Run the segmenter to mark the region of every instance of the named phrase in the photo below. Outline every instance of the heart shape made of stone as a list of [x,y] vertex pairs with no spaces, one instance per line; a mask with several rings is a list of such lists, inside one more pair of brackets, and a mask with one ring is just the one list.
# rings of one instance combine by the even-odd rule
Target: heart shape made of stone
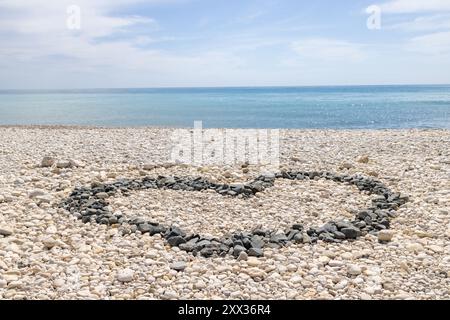
[[[256,257],[262,256],[264,247],[278,248],[290,243],[315,243],[319,240],[327,242],[339,242],[356,239],[362,235],[369,233],[375,233],[390,227],[390,219],[395,216],[395,211],[409,200],[406,196],[393,192],[381,182],[372,178],[359,175],[341,175],[327,172],[283,171],[278,173],[262,175],[245,184],[219,184],[210,182],[203,178],[185,178],[165,176],[160,176],[156,178],[146,177],[139,179],[125,179],[106,184],[94,183],[89,187],[77,188],[59,205],[86,223],[91,222],[108,225],[121,224],[129,224],[135,230],[152,235],[161,234],[167,241],[170,246],[176,246],[185,251],[207,257],[230,254],[237,257],[243,252]],[[274,186],[275,179],[301,180],[322,178],[340,183],[345,183],[356,186],[360,191],[366,191],[377,196],[372,202],[372,206],[359,210],[353,221],[331,221],[319,228],[312,227],[306,228],[300,224],[294,224],[290,229],[283,233],[267,230],[254,230],[232,234],[222,239],[203,237],[199,234],[188,234],[176,226],[166,226],[160,223],[139,218],[128,219],[121,215],[114,215],[108,207],[108,198],[112,197],[120,190],[121,194],[126,195],[133,191],[147,189],[165,189],[191,191],[197,191],[212,190],[224,196],[235,197],[239,196],[247,198]]]

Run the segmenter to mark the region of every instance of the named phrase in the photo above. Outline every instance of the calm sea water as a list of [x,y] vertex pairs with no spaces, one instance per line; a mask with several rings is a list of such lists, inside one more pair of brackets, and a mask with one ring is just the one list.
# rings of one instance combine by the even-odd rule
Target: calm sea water
[[165,126],[192,127],[195,120],[203,120],[203,127],[248,128],[366,128],[372,129],[391,128],[450,128],[450,86],[356,86],[352,87],[294,87],[248,88],[127,89],[51,91],[0,91],[0,125],[27,124],[94,125],[101,126]]

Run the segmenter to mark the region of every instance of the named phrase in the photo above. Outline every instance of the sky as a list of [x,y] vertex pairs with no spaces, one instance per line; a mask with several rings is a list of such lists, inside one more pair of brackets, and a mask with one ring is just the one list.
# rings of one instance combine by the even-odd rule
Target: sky
[[52,89],[97,88],[264,86],[356,85],[387,84],[450,84],[450,0],[260,0],[0,0],[0,89]]

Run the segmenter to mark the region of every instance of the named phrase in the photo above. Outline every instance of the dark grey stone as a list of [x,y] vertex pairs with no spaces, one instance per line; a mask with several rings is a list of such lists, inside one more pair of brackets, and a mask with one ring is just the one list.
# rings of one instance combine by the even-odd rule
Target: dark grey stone
[[150,232],[151,226],[148,224],[147,223],[143,223],[143,224],[138,225],[138,229],[142,234]]
[[272,235],[270,239],[270,242],[275,243],[284,243],[288,241],[288,238],[283,234],[274,234],[276,235]]
[[200,251],[200,255],[206,258],[208,258],[214,255],[214,253],[213,249],[209,248],[204,248]]
[[241,252],[246,252],[246,248],[242,246],[238,245],[236,246],[234,246],[233,251],[233,255],[236,257],[238,257]]
[[293,240],[297,243],[302,243],[304,238],[304,237],[301,233],[297,233],[294,237]]
[[247,253],[249,255],[247,256],[262,257],[264,255],[263,250],[259,248],[250,248]]
[[342,240],[346,239],[346,235],[343,233],[339,231],[334,231],[333,234],[336,239],[338,239]]
[[344,234],[346,239],[355,239],[359,236],[361,232],[358,228],[354,227],[350,227],[352,228],[344,228],[339,231]]
[[162,225],[155,226],[151,225],[150,228],[149,232],[151,236],[155,235],[156,234],[162,234],[166,232],[166,231],[165,227],[161,226]]
[[168,238],[167,242],[168,240],[169,245],[174,246],[179,246],[181,244],[186,243],[186,241],[183,237],[179,236],[173,236],[175,237]]
[[211,241],[207,240],[202,240],[195,243],[195,249],[199,251],[204,248],[210,245],[211,243]]
[[264,238],[267,234],[267,232],[263,230],[257,229],[253,231],[253,234],[259,236],[263,236]]
[[251,247],[256,248],[263,248],[265,243],[262,237],[256,235],[252,237],[251,242]]

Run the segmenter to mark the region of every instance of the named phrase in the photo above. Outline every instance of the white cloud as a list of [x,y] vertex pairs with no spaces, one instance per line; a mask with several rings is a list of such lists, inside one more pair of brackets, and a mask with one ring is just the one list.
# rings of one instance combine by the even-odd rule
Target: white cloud
[[439,32],[425,35],[412,38],[408,43],[406,48],[411,51],[417,52],[422,54],[435,56],[450,55],[450,30],[445,32]]
[[383,13],[396,13],[394,14],[406,13],[429,12],[450,11],[450,0],[391,0],[391,1],[381,4],[381,8]]
[[292,47],[295,52],[303,58],[326,61],[336,61],[340,60],[353,61],[360,61],[364,59],[365,55],[362,45],[344,41],[322,38],[310,38],[292,43]]
[[[4,18],[0,19],[0,70],[0,86],[9,88],[38,87],[105,87],[179,85],[190,83],[204,83],[206,79],[219,79],[227,74],[229,79],[245,65],[242,59],[229,52],[218,52],[210,50],[188,54],[173,53],[150,48],[153,43],[164,41],[174,41],[175,37],[151,34],[157,27],[157,22],[151,18],[139,16],[123,16],[111,15],[121,6],[140,2],[144,0],[98,0],[94,1],[78,0],[47,1],[43,0],[0,0],[0,11]],[[81,30],[70,30],[66,28],[67,6],[76,3],[81,9]],[[142,33],[127,32],[128,28],[132,28],[142,24],[148,32]],[[144,2],[164,3],[182,2],[187,0],[152,0]]]
[[[388,30],[399,30],[417,34],[416,35],[402,43],[402,50],[418,54],[422,56],[424,55],[435,58],[450,55],[450,0],[392,0],[381,4],[382,14],[389,14],[398,15],[404,19],[411,19],[406,21],[401,22],[388,26],[384,26]],[[419,34],[422,32],[434,32],[427,34]]]
[[[69,16],[66,10],[74,1],[68,0],[63,0],[58,2],[42,0],[32,0],[26,2],[22,0],[0,0],[0,8],[3,10],[8,10],[14,14],[4,17],[0,21],[0,31],[16,32],[22,34],[27,34],[44,35],[49,37],[68,31],[66,22]],[[140,0],[127,1],[113,0],[108,2],[101,0],[94,1],[78,0],[77,5],[81,10],[81,25],[80,34],[88,38],[93,38],[112,34],[120,29],[138,24],[149,24],[156,25],[156,22],[151,18],[136,16],[127,16],[119,17],[110,15],[109,12],[117,7],[126,3],[130,3],[139,2]]]
[[437,15],[433,15],[418,17],[411,21],[404,22],[385,27],[391,29],[395,29],[409,32],[426,31],[439,30],[446,29],[450,29],[450,15],[443,15],[439,14]]

